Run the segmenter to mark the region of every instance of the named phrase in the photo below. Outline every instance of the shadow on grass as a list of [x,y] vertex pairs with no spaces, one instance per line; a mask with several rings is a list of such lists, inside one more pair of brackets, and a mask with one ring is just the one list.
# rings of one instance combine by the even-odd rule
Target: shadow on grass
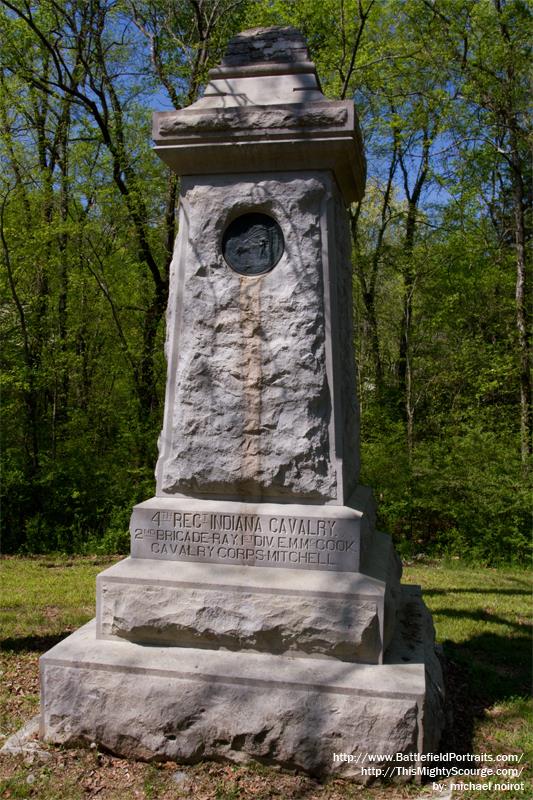
[[524,581],[521,581],[520,583],[526,588],[520,589],[516,588],[508,589],[488,589],[484,590],[477,588],[444,588],[428,589],[424,588],[424,596],[436,596],[454,594],[474,594],[478,595],[481,593],[485,595],[510,595],[508,596],[524,595],[531,596],[531,589],[528,589]]
[[[483,719],[487,710],[497,704],[514,698],[530,696],[531,674],[531,639],[528,635],[507,637],[489,633],[483,633],[459,644],[447,639],[442,645],[446,660],[446,690],[451,712],[441,748],[446,752],[474,753],[474,733],[477,721]],[[460,614],[450,611],[450,616]]]
[[[433,612],[433,616],[437,618],[442,617],[446,617],[452,619],[471,619],[478,622],[485,623],[491,623],[497,625],[501,625],[519,631],[526,632],[528,626],[522,623],[512,621],[505,617],[494,614],[489,611],[482,609],[473,610],[457,609],[439,609]],[[508,642],[514,641],[514,637],[504,640]],[[506,638],[504,637],[495,637],[498,638]]]
[[44,653],[64,639],[72,633],[74,629],[68,629],[58,634],[39,636],[40,635],[8,638],[0,640],[0,652],[10,652],[14,653],[29,652],[37,652]]

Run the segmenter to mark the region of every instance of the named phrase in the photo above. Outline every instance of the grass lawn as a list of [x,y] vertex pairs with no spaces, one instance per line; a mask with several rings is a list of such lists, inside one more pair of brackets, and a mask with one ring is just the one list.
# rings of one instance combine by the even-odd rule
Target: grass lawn
[[[421,583],[426,603],[433,612],[438,640],[447,658],[448,705],[455,721],[444,743],[445,749],[467,753],[524,754],[519,767],[526,766],[520,777],[496,779],[512,783],[524,781],[525,790],[454,792],[453,797],[498,800],[502,797],[524,800],[533,796],[531,788],[533,757],[533,711],[531,703],[531,583],[529,571],[508,568],[492,569],[468,566],[456,561],[421,563],[405,567],[403,583]],[[15,798],[127,800],[142,798],[161,800],[190,797],[199,800],[269,799],[332,800],[435,797],[430,784],[422,785],[362,787],[339,779],[322,784],[301,775],[259,766],[244,767],[215,763],[184,766],[130,762],[90,748],[46,747],[49,759],[0,756],[0,798]],[[47,649],[94,615],[95,575],[117,559],[36,557],[0,559],[0,744],[38,712],[38,657]]]

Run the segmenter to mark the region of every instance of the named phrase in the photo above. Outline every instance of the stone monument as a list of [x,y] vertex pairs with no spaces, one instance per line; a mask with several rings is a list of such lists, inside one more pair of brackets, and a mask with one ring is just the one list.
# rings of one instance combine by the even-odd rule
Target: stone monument
[[365,166],[353,103],[325,99],[301,34],[290,27],[248,30],[233,39],[220,66],[212,70],[204,96],[187,109],[154,114],[155,152],[182,178],[177,239],[170,279],[166,349],[168,368],[163,429],[160,438],[156,496],[134,507],[131,523],[131,556],[97,576],[97,618],[42,656],[42,737],[51,742],[91,740],[121,755],[188,762],[211,757],[241,762],[253,759],[322,774],[333,773],[367,780],[359,762],[361,753],[390,754],[436,750],[443,722],[442,674],[435,654],[432,622],[416,588],[400,587],[401,567],[389,537],[376,531],[372,491],[358,484],[358,419],[352,345],[351,253],[345,206],[363,194]]

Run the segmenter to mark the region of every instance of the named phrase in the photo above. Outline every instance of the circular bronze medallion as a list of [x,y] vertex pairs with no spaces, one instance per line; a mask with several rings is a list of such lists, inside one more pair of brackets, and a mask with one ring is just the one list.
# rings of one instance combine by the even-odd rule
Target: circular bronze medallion
[[223,236],[222,247],[224,258],[231,268],[242,275],[253,276],[269,272],[279,262],[284,250],[284,241],[281,229],[277,222],[272,218],[262,213],[246,213],[233,220],[227,228]]

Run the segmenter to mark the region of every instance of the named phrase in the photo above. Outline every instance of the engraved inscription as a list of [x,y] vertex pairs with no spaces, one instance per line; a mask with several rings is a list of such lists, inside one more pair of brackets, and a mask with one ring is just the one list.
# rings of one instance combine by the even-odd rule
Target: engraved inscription
[[240,216],[231,222],[226,230],[223,238],[222,247],[224,258],[232,269],[242,275],[252,276],[269,272],[278,262],[283,254],[284,246],[283,234],[280,227],[275,220],[265,214],[259,213],[249,213]]
[[358,569],[360,548],[359,527],[355,521],[347,519],[218,513],[136,509],[133,514],[131,528],[133,557],[170,560],[203,561],[232,564],[349,571]]

